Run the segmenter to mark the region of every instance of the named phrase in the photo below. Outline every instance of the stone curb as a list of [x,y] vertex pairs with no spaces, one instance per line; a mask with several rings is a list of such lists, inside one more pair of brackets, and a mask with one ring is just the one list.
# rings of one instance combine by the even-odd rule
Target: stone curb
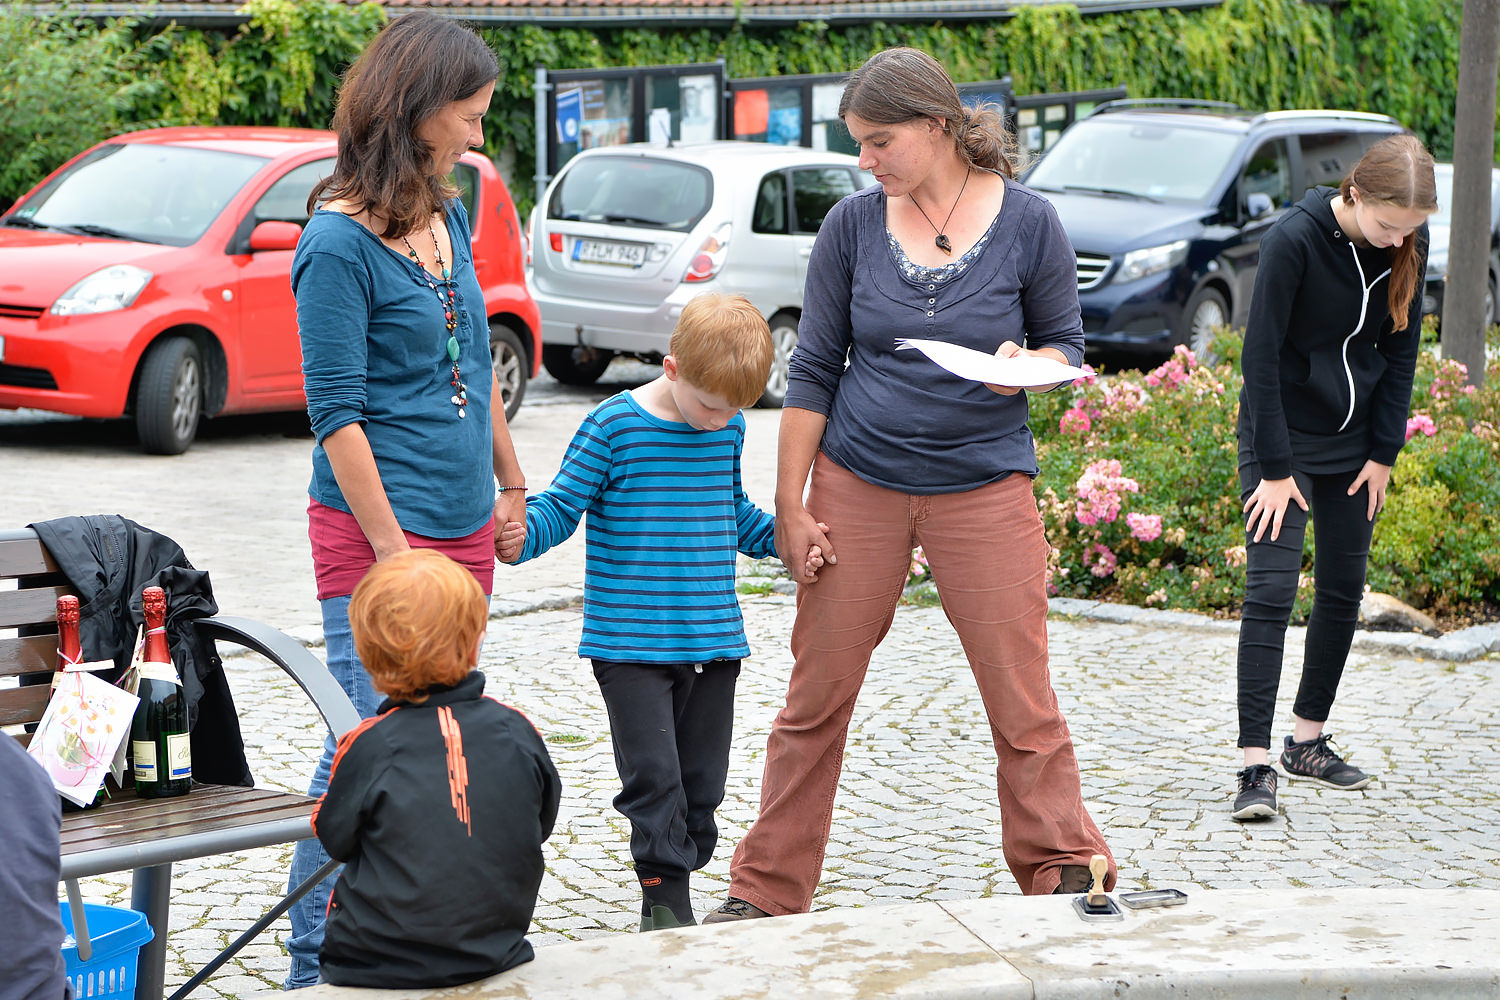
[[323,985],[298,994],[304,1000],[430,1000],[459,997],[465,1000],[683,998],[815,997],[826,1000],[899,997],[905,1000],[1000,1000],[1178,996],[1279,1000],[1310,996],[1361,998],[1493,996],[1500,987],[1500,956],[1477,943],[1500,939],[1500,891],[1457,889],[1353,889],[1341,890],[1192,890],[1183,906],[1122,911],[1118,922],[1085,922],[1074,910],[1073,898],[1003,896],[960,902],[837,908],[811,914],[610,937],[538,948],[534,961],[483,981],[441,990],[369,990]]
[[[1357,630],[1352,648],[1372,653],[1394,653],[1453,662],[1469,662],[1500,651],[1500,623],[1489,623],[1452,632],[1436,638],[1420,634]],[[1150,628],[1191,628],[1223,633],[1238,633],[1239,622],[1186,611],[1157,609],[1070,598],[1053,598],[1049,600],[1050,615],[1069,619],[1133,625]],[[566,609],[583,603],[583,587],[565,586],[493,596],[489,618],[498,619],[535,612]],[[323,640],[320,629],[293,630],[289,632],[307,647],[320,648]],[[789,597],[788,589],[773,585],[772,594],[739,594],[741,601]]]

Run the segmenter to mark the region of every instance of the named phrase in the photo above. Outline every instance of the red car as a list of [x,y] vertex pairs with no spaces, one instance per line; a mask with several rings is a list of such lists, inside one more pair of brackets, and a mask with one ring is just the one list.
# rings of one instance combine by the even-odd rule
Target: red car
[[[0,408],[28,407],[96,418],[133,417],[145,452],[183,453],[194,440],[200,417],[305,408],[300,350],[289,272],[313,183],[332,172],[337,141],[330,131],[252,127],[188,127],[141,131],[114,137],[71,159],[0,216]],[[521,228],[510,194],[489,159],[470,152],[454,173],[473,225],[473,254],[489,317],[492,349],[507,416],[513,416],[540,363],[540,315],[524,283]]]

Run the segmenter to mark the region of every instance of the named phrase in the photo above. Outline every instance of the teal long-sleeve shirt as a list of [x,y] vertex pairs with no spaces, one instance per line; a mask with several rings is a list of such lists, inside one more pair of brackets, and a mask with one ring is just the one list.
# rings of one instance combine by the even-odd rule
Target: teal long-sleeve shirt
[[704,431],[646,413],[627,390],[603,402],[585,418],[569,446],[557,475],[549,489],[527,498],[527,543],[518,561],[530,560],[569,538],[587,513],[584,620],[579,656],[603,660],[652,663],[699,663],[721,658],[743,658],[750,653],[735,589],[736,552],[760,559],[774,555],[773,517],[750,502],[741,485],[740,464],[746,424],[738,412],[723,430]]

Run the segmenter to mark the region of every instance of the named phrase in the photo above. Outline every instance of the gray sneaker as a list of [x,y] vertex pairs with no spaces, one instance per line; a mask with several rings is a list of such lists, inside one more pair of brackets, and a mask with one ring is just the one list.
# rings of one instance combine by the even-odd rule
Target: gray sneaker
[[1325,733],[1311,740],[1297,743],[1288,735],[1284,741],[1284,750],[1280,757],[1280,765],[1292,776],[1317,780],[1330,787],[1348,790],[1357,790],[1366,787],[1372,780],[1371,776],[1347,762],[1329,746],[1331,737]]
[[707,924],[768,917],[772,915],[743,899],[731,896],[721,906],[703,918],[702,923]]
[[1249,766],[1237,772],[1238,792],[1233,804],[1232,818],[1239,821],[1274,818],[1277,814],[1277,801],[1276,796],[1277,774],[1274,768],[1268,764]]

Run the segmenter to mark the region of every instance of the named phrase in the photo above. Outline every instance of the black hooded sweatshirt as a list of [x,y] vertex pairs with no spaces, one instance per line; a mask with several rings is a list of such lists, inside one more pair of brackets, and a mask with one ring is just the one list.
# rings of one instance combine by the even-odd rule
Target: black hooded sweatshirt
[[1266,479],[1287,479],[1293,467],[1311,473],[1356,472],[1369,460],[1392,466],[1403,444],[1420,337],[1421,279],[1425,272],[1429,228],[1425,224],[1411,237],[1417,241],[1418,281],[1403,331],[1395,331],[1389,308],[1390,250],[1356,246],[1340,226],[1329,203],[1338,190],[1317,186],[1264,236],[1243,348],[1239,427],[1242,450],[1248,446]]

